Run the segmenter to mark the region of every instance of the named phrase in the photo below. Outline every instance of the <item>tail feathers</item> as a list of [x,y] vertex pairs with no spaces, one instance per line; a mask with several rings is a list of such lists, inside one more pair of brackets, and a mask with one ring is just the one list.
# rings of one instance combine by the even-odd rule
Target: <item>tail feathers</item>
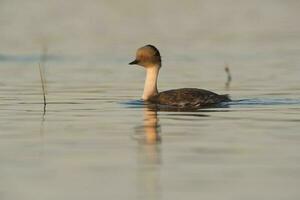
[[229,95],[227,94],[222,94],[224,95],[220,95],[221,99],[221,101],[223,101],[227,102],[232,101]]

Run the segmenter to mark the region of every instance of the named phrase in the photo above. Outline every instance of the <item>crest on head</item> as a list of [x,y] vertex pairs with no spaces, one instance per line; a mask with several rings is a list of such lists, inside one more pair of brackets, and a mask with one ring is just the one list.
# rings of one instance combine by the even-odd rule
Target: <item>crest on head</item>
[[138,49],[136,55],[136,59],[130,63],[129,64],[131,65],[136,64],[144,67],[159,66],[160,68],[161,64],[161,58],[159,50],[154,46],[152,45],[147,45]]

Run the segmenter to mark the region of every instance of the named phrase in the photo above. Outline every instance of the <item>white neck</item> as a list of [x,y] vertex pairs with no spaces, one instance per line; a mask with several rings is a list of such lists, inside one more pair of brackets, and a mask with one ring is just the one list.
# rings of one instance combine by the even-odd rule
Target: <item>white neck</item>
[[147,100],[151,97],[157,94],[158,94],[157,86],[157,82],[159,71],[160,66],[153,65],[155,66],[147,67],[146,70],[146,77],[145,81],[144,90],[142,98],[143,100]]

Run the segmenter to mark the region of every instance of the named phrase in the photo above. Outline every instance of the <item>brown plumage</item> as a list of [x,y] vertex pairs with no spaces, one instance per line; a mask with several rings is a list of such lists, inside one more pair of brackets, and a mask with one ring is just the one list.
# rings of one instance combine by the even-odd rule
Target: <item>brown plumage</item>
[[159,71],[161,67],[161,59],[160,54],[157,48],[152,45],[147,45],[138,49],[135,60],[128,64],[136,64],[142,66],[146,69],[147,73],[146,77],[144,90],[142,100],[157,104],[183,108],[197,108],[211,106],[224,102],[230,101],[229,95],[220,95],[210,91],[202,89],[192,88],[184,88],[165,91],[159,93],[157,89],[157,82]]
[[177,89],[165,91],[158,94],[149,98],[148,100],[149,102],[164,105],[168,105],[178,107],[191,107],[196,108],[209,106],[223,102],[231,101],[230,100],[230,98],[226,95],[219,95],[210,91],[202,89],[192,88],[180,88],[182,89]]

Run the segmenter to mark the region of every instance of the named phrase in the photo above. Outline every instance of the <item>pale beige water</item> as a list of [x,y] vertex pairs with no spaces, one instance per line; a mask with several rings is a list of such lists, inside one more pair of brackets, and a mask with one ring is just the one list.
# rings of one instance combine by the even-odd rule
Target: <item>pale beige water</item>
[[[0,187],[0,200],[71,199],[208,199],[245,200],[249,199],[296,200],[300,198],[300,85],[300,28],[299,23],[300,3],[296,1],[228,1],[185,1],[181,3],[170,1],[122,1],[118,2],[104,1],[9,1],[1,0],[0,5]],[[231,94],[233,99],[242,101],[233,103],[227,108],[204,109],[199,112],[186,112],[160,111],[156,114],[137,101],[142,93],[145,72],[140,68],[126,65],[133,59],[136,48],[148,43],[158,46],[163,56],[163,64],[158,87],[163,90],[181,87],[198,87]],[[44,45],[48,47],[48,60],[45,67],[49,103],[44,117],[38,65],[39,56]],[[233,78],[229,89],[225,88],[226,77],[223,63],[229,63]]]

